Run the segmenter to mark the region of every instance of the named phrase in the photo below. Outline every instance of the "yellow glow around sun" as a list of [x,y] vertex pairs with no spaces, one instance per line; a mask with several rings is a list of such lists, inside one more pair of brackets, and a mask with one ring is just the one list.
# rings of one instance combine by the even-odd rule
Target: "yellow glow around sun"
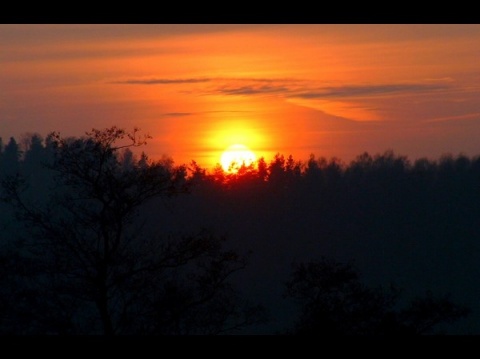
[[255,154],[245,146],[240,144],[235,144],[230,146],[222,153],[220,161],[222,167],[225,172],[237,172],[239,168],[243,165],[248,166],[254,162],[255,162],[256,158]]
[[266,136],[267,131],[265,131],[264,122],[257,118],[253,119],[246,115],[241,119],[232,118],[223,112],[211,114],[211,126],[206,130],[201,138],[201,147],[205,148],[205,160],[209,162],[212,169],[219,164],[225,172],[234,173],[239,169],[229,169],[231,162],[236,162],[239,168],[244,161],[247,166],[262,157],[266,158],[270,158],[271,154],[269,148],[273,147],[270,137]]

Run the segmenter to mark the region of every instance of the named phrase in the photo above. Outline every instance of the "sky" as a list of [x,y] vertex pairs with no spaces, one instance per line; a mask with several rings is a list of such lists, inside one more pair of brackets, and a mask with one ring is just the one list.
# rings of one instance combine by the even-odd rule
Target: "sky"
[[153,160],[170,155],[177,164],[187,164],[194,160],[201,166],[209,168],[220,162],[221,153],[234,143],[246,146],[258,156],[270,160],[277,153],[305,161],[312,153],[317,157],[337,157],[347,163],[364,152],[375,154],[391,150],[412,160],[423,157],[433,159],[445,154],[477,156],[480,152],[480,25],[456,24],[192,24],[82,24],[30,25],[0,24],[0,136],[5,144],[12,135],[16,140],[32,132],[44,136],[56,130],[65,136],[80,136],[93,128],[101,129],[115,125],[130,130],[136,127],[153,137],[143,149]]

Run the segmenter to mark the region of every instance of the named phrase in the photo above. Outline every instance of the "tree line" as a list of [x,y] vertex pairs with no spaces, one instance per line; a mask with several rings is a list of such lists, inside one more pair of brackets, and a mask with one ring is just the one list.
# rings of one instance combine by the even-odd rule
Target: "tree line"
[[[194,196],[208,206],[226,202],[247,208],[252,205],[303,210],[318,216],[317,224],[322,235],[343,238],[368,236],[378,240],[395,240],[393,232],[403,235],[408,221],[418,228],[412,236],[435,236],[438,240],[457,235],[458,225],[438,228],[438,224],[461,220],[467,235],[477,236],[476,227],[471,225],[480,211],[480,158],[444,156],[437,161],[420,159],[413,162],[390,151],[374,156],[363,154],[347,165],[338,160],[312,157],[304,162],[278,154],[268,163],[264,158],[249,166],[241,166],[237,173],[225,173],[219,165],[211,172],[194,163],[176,166],[169,157],[153,162],[143,151],[138,159],[131,149],[145,145],[148,138],[135,129],[131,133],[113,126],[103,130],[94,129],[81,137],[63,137],[54,131],[45,138],[35,134],[24,140],[22,151],[13,137],[5,146],[0,145],[0,160],[2,228],[0,310],[0,333],[5,334],[211,334],[231,333],[272,320],[268,305],[247,299],[234,283],[236,276],[250,266],[251,253],[230,249],[229,239],[202,228],[187,234],[172,236],[161,229],[167,225],[147,215],[150,203]],[[294,265],[284,285],[284,296],[291,299],[297,311],[295,323],[276,334],[433,334],[440,324],[452,323],[469,316],[470,308],[454,301],[447,295],[434,295],[430,291],[401,303],[398,289],[367,285],[361,279],[360,270],[349,262],[320,256]],[[341,218],[349,218],[348,225],[339,225]]]

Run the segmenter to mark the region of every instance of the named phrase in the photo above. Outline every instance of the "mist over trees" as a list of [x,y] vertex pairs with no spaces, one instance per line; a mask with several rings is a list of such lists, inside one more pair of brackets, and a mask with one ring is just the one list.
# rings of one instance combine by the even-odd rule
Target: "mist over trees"
[[210,171],[194,163],[176,166],[172,159],[150,160],[146,154],[135,155],[131,148],[144,145],[149,137],[114,127],[103,130],[93,130],[80,137],[64,138],[55,132],[45,137],[30,133],[18,142],[13,138],[0,143],[1,214],[0,334],[288,334],[330,335],[335,334],[475,334],[480,332],[478,272],[480,228],[480,157],[446,155],[434,160],[424,158],[413,161],[392,151],[372,155],[365,152],[349,163],[314,155],[304,161],[280,154],[269,160],[263,158],[235,173],[226,173],[219,165]]

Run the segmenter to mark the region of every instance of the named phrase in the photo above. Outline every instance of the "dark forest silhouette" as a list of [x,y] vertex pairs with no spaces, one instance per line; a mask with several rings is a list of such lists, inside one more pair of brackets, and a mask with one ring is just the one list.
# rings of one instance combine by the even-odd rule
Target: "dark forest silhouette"
[[[148,137],[114,127],[103,130],[93,130],[84,136],[64,138],[54,132],[44,139],[38,134],[25,135],[20,146],[14,138],[0,145],[0,176],[2,180],[0,270],[0,334],[214,334],[227,333],[296,334],[387,334],[480,333],[477,314],[479,289],[475,284],[480,230],[480,157],[446,155],[437,160],[419,159],[413,162],[390,151],[372,156],[365,152],[347,165],[340,160],[311,157],[305,162],[278,154],[269,163],[263,158],[235,173],[225,173],[219,165],[210,172],[194,163],[176,166],[170,158],[152,162],[144,152],[138,158],[130,148],[144,145]],[[390,283],[398,284],[401,291],[391,289]]]
[[398,308],[398,299],[400,295],[400,290],[392,286],[387,289],[381,288],[369,288],[360,281],[359,274],[350,263],[344,264],[322,258],[317,261],[296,265],[292,274],[292,278],[287,284],[286,296],[294,298],[299,302],[301,309],[299,317],[291,333],[299,335],[408,335],[435,334],[436,326],[443,322],[453,322],[468,315],[470,311],[468,307],[460,306],[452,302],[448,295],[436,298],[428,290],[424,296],[415,298],[404,308]]
[[[228,276],[245,266],[245,259],[236,253],[221,250],[222,239],[203,232],[175,239],[163,238],[161,233],[144,234],[142,220],[137,218],[139,207],[154,197],[171,196],[185,191],[185,175],[182,167],[174,168],[168,163],[150,161],[144,156],[135,162],[128,151],[117,157],[117,151],[144,144],[144,139],[137,139],[137,130],[129,134],[120,129],[111,128],[104,131],[92,130],[85,139],[61,138],[56,132],[49,136],[44,152],[45,169],[49,171],[53,188],[44,201],[38,203],[23,190],[26,180],[18,175],[6,176],[3,181],[4,199],[15,208],[16,219],[25,224],[27,237],[16,244],[17,256],[4,257],[12,270],[4,276],[10,279],[10,293],[4,294],[5,310],[2,328],[4,332],[76,334],[102,333],[107,335],[120,334],[214,334],[235,329],[254,322],[259,308],[243,306],[227,282]],[[29,158],[42,149],[33,146],[25,155],[25,165]],[[117,145],[126,137],[128,141],[126,145]]]

